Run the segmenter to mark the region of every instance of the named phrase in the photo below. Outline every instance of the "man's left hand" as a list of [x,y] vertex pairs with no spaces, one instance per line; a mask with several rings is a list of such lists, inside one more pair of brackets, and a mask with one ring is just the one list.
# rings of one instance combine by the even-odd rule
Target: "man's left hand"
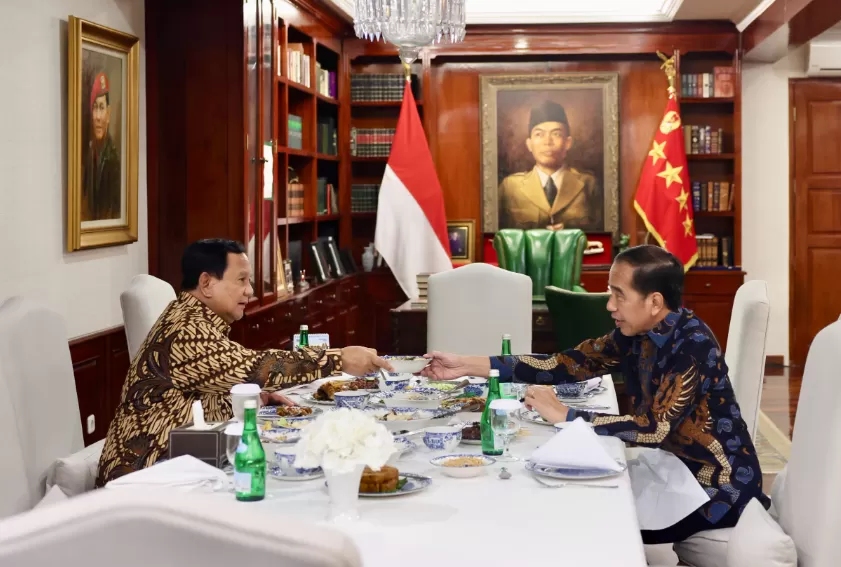
[[285,406],[293,406],[297,405],[294,401],[278,392],[261,392],[260,394],[262,406],[276,406],[280,405]]
[[525,402],[527,408],[536,410],[546,422],[553,424],[566,421],[568,412],[568,407],[558,400],[554,388],[550,386],[529,386],[526,391]]

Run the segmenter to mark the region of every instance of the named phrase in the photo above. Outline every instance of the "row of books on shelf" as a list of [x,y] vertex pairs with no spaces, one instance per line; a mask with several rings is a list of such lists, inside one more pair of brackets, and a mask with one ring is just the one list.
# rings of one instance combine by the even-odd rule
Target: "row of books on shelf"
[[725,181],[697,181],[692,183],[693,210],[698,211],[705,211],[720,212],[733,210],[735,195],[735,184]]
[[330,71],[322,68],[320,63],[316,62],[316,89],[318,93],[324,96],[338,99],[337,74],[335,71]]
[[333,117],[321,117],[317,123],[317,150],[319,153],[333,156],[338,155],[338,135],[336,121]]
[[353,127],[351,130],[351,139],[350,143],[352,156],[363,157],[389,157],[395,132],[395,128],[359,128]]
[[684,134],[685,150],[687,154],[717,154],[724,153],[723,146],[723,129],[719,128],[715,129],[708,125],[694,125],[684,124],[683,129]]
[[351,211],[361,213],[376,212],[378,201],[379,184],[353,184],[351,188]]
[[334,214],[339,212],[339,207],[338,194],[335,186],[324,177],[317,178],[317,202],[316,215],[323,215]]
[[734,96],[735,90],[735,79],[736,75],[734,67],[714,67],[712,73],[681,74],[681,97],[706,98],[730,98]]
[[[303,44],[299,43],[289,43],[287,50],[287,74],[289,79],[306,87],[311,87],[310,66],[311,57],[305,53]],[[280,66],[278,66],[278,73],[280,73]]]
[[719,237],[713,234],[696,234],[696,240],[698,251],[698,258],[695,267],[733,267],[733,252],[732,247],[733,241],[732,237]]
[[[404,74],[351,74],[351,102],[381,102],[400,101],[403,97],[406,80]],[[411,84],[413,95],[418,99],[418,81],[416,75],[411,75]]]

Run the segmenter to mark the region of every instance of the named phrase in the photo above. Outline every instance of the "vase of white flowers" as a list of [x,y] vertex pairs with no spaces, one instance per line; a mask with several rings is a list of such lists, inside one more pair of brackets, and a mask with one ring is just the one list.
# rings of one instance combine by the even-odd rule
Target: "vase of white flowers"
[[321,415],[303,430],[301,438],[297,445],[296,467],[322,467],[325,473],[330,501],[328,520],[336,523],[354,521],[359,518],[358,503],[360,480],[366,466],[378,471],[396,450],[392,436],[384,425],[377,422],[373,416],[356,409],[342,408]]

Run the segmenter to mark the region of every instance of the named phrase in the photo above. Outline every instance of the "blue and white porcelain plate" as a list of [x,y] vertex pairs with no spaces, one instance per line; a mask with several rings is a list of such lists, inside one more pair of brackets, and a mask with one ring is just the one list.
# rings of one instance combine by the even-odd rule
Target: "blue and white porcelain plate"
[[525,466],[526,470],[536,475],[559,479],[565,479],[590,480],[610,477],[620,474],[626,469],[626,465],[617,461],[621,468],[617,471],[587,468],[561,467],[550,465],[538,464],[531,461],[527,461]]
[[261,419],[265,419],[278,418],[282,417],[289,420],[311,419],[324,412],[322,408],[307,408],[312,410],[312,414],[305,416],[293,417],[277,416],[277,408],[281,407],[283,406],[263,406],[258,410],[257,417]]
[[522,409],[517,412],[517,416],[520,420],[541,425],[551,426],[554,425],[544,420],[537,411],[533,410],[528,410]]
[[279,465],[270,462],[267,467],[269,476],[277,480],[290,481],[305,481],[320,478],[324,476],[323,470],[321,469],[311,474],[290,474],[292,475],[284,473]]
[[429,487],[432,483],[432,479],[427,476],[411,473],[399,473],[399,481],[406,481],[401,488],[393,492],[375,493],[368,493],[360,492],[359,497],[376,498],[384,498],[404,495],[419,492]]
[[335,401],[327,400],[319,400],[314,398],[314,394],[312,392],[302,393],[300,397],[303,401],[309,404],[326,405],[331,406],[335,406]]
[[282,444],[297,443],[300,439],[300,432],[295,430],[275,428],[266,429],[258,428],[261,443],[277,443]]

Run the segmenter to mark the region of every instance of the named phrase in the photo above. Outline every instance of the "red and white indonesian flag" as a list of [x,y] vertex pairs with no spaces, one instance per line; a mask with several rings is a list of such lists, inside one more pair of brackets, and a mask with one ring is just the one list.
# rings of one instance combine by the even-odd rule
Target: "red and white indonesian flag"
[[417,274],[434,273],[452,269],[443,196],[411,89],[407,85],[390,155],[379,192],[375,244],[377,250],[389,266],[403,290],[409,298],[418,298]]

